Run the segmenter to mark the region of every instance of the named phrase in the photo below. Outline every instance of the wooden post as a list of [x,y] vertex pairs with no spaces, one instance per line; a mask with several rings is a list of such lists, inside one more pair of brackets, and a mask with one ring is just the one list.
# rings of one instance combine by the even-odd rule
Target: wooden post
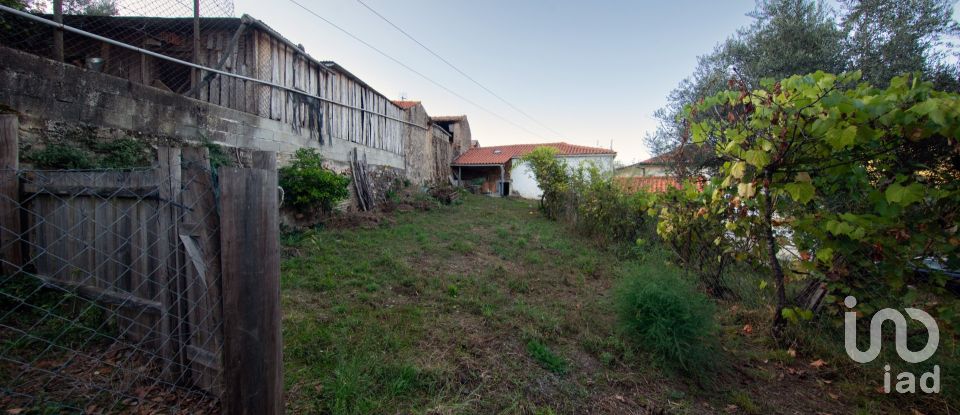
[[20,240],[21,232],[19,201],[19,179],[17,175],[18,163],[18,118],[16,114],[0,114],[0,271],[4,275],[11,275],[19,271],[22,265],[21,246]]
[[223,340],[222,333],[220,253],[219,222],[208,149],[204,147],[183,147],[181,151],[182,159],[181,194],[180,203],[189,208],[180,219],[179,234],[185,254],[185,264],[182,270],[186,276],[187,317],[182,321],[189,322],[189,331],[184,341],[186,356],[193,386],[218,394],[222,393],[222,367],[221,355]]
[[[196,64],[200,64],[199,60],[200,52],[200,0],[194,0],[193,34],[192,49],[192,62]],[[200,79],[203,73],[199,70],[195,68],[192,71],[192,75],[191,79],[192,83],[191,87],[195,98],[199,99],[200,95],[199,91]]]
[[[57,28],[54,29],[53,44],[53,59],[59,62],[64,62],[64,42],[62,29]],[[53,0],[54,21],[59,24],[63,23],[63,0]]]
[[158,159],[159,197],[162,201],[159,205],[158,226],[160,240],[156,244],[156,256],[158,263],[159,279],[158,284],[167,292],[161,299],[164,310],[160,320],[162,354],[165,358],[163,370],[166,379],[180,379],[183,371],[183,330],[185,326],[180,320],[186,318],[183,308],[181,282],[183,278],[180,263],[180,245],[178,228],[180,212],[179,201],[181,182],[181,152],[180,148],[160,147],[157,150]]
[[220,220],[224,329],[224,379],[223,414],[281,414],[283,409],[282,394],[282,350],[279,277],[279,235],[276,157],[274,152],[255,152],[253,159],[255,168],[221,168],[220,173]]

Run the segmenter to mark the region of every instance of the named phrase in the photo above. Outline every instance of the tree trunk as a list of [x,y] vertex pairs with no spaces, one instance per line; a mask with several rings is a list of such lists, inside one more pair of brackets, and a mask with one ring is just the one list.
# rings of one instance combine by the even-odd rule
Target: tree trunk
[[763,189],[765,206],[764,219],[764,228],[765,236],[768,252],[768,259],[771,268],[774,272],[777,304],[776,305],[775,317],[773,325],[773,334],[774,338],[779,339],[785,322],[782,312],[786,306],[785,281],[784,273],[777,257],[777,245],[774,234],[772,221],[773,207],[772,196],[768,185],[764,185]]

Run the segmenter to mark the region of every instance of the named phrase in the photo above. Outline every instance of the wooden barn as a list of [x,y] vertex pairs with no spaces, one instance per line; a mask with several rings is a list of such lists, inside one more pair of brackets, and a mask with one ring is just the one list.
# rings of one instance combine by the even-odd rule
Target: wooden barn
[[[294,131],[305,131],[322,143],[332,137],[399,154],[403,154],[403,130],[407,123],[403,111],[386,97],[334,62],[317,60],[306,53],[303,47],[288,40],[260,20],[245,15],[240,18],[201,18],[199,44],[196,60],[198,64],[279,85],[278,87],[208,72],[198,74],[187,66],[69,32],[64,33],[64,60],[136,82],[187,95],[205,101],[289,124]],[[64,24],[134,46],[186,61],[194,61],[193,18],[66,15],[63,19]],[[10,22],[24,29],[5,31],[0,40],[12,47],[49,57],[53,56],[51,27],[13,18]],[[13,33],[31,33],[27,36],[14,37]]]

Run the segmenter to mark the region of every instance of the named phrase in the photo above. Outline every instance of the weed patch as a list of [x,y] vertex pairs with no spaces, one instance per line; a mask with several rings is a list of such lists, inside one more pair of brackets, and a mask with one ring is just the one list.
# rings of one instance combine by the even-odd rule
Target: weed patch
[[568,364],[566,360],[556,354],[544,344],[536,340],[530,340],[527,344],[527,350],[531,357],[539,363],[544,368],[554,373],[562,375],[568,372]]

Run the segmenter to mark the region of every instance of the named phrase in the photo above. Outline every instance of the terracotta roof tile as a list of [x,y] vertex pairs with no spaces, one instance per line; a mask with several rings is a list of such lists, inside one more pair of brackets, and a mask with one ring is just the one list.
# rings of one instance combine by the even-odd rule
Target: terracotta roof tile
[[498,165],[503,164],[516,157],[520,157],[529,153],[539,147],[551,147],[558,150],[558,155],[568,156],[581,155],[596,155],[603,154],[614,155],[617,153],[611,149],[583,146],[560,142],[558,143],[526,144],[482,147],[472,148],[458,157],[452,164],[455,165]]
[[679,180],[673,177],[663,176],[644,176],[640,177],[614,177],[615,182],[623,188],[626,192],[633,193],[637,192],[641,190],[653,193],[661,193],[666,191],[670,188],[674,188],[679,189],[681,186]]
[[416,101],[396,100],[395,100],[390,101],[402,109],[405,110],[409,109],[421,103],[419,102],[421,101]]

